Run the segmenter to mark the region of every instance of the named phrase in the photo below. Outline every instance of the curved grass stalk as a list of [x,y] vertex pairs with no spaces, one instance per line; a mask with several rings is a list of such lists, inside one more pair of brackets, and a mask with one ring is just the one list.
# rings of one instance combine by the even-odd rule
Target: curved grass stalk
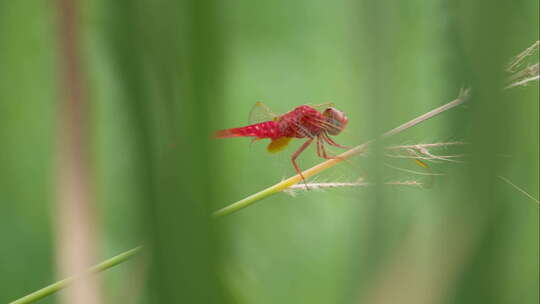
[[111,258],[92,267],[85,273],[67,278],[56,282],[52,284],[34,292],[16,300],[9,304],[23,304],[32,303],[39,300],[60,290],[66,287],[70,284],[84,276],[85,276],[101,272],[111,268],[126,261],[135,255],[143,248],[139,246]]

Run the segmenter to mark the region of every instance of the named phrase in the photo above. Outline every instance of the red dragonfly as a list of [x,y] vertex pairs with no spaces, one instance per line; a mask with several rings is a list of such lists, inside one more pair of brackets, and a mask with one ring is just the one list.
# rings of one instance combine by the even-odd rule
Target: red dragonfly
[[[251,137],[257,140],[268,138],[272,141],[267,147],[268,152],[277,152],[283,150],[293,138],[305,138],[307,139],[297,151],[292,155],[291,160],[296,172],[305,180],[299,167],[296,162],[297,157],[315,140],[317,145],[317,155],[325,159],[331,159],[336,157],[328,156],[325,148],[325,144],[341,148],[349,148],[338,144],[331,139],[330,135],[335,136],[342,132],[348,123],[348,119],[343,112],[336,109],[330,104],[325,104],[313,106],[307,105],[301,105],[286,113],[281,115],[274,115],[271,110],[261,102],[257,102],[250,113],[250,120],[251,124],[247,126],[217,131],[214,136],[218,138],[245,137]],[[322,111],[316,110],[322,107]],[[265,118],[261,120],[261,116]]]

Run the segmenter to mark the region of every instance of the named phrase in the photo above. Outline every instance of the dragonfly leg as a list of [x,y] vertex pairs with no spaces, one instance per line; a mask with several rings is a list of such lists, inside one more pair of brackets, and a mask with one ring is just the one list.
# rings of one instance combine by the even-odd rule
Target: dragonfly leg
[[347,162],[352,165],[354,164],[350,162],[350,160],[342,158],[338,156],[329,156],[326,151],[325,146],[324,147],[325,140],[321,134],[317,139],[318,141],[318,145],[320,142],[321,150],[321,154],[323,155],[318,155],[321,157],[325,159],[338,159],[344,161],[349,161]]
[[350,147],[345,146],[338,144],[331,139],[327,134],[323,133],[321,134],[324,140],[329,144],[333,146],[338,147],[344,149],[349,149]]
[[[318,150],[320,149],[320,153],[318,153],[319,157],[326,159],[340,159],[339,157],[335,156],[328,156],[327,152],[324,146],[324,142],[325,142],[323,135],[320,135],[317,139]],[[319,147],[320,145],[320,148]]]
[[308,188],[305,178],[302,173],[299,167],[296,162],[297,157],[311,144],[314,138],[309,138],[292,156],[291,159],[293,165],[298,175],[300,175],[300,176],[304,182],[305,185],[307,190]]
[[322,154],[323,148],[324,150],[323,144],[318,136],[317,141],[317,155],[322,158],[324,158],[323,153]]

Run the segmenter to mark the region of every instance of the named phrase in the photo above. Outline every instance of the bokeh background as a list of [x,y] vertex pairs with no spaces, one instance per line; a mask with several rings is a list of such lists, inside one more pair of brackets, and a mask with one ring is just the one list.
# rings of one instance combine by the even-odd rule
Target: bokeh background
[[[139,245],[145,246],[140,256],[103,273],[82,287],[46,298],[43,303],[539,303],[538,80],[526,86],[503,90],[510,75],[504,70],[510,59],[538,40],[539,1],[374,1],[189,1],[67,1],[0,1],[0,303],[12,301],[85,267]],[[240,139],[215,140],[210,137],[214,130],[245,125],[252,105],[261,100],[281,114],[301,104],[332,101],[351,119],[346,131],[335,140],[346,145],[355,146],[457,97],[461,88],[472,88],[469,102],[377,145],[366,155],[318,175],[318,182],[347,182],[362,178],[373,186],[278,194],[241,211],[216,220],[208,217],[213,211],[263,189],[294,173],[288,161],[299,141],[280,155],[267,154],[264,143]],[[460,163],[447,162],[429,163],[436,177],[395,169],[400,167],[427,173],[410,159],[387,159],[384,146],[459,141],[468,143],[436,153],[465,155]],[[302,169],[320,161],[312,148],[299,157]],[[385,181],[428,181],[432,187],[388,186]],[[527,59],[524,65],[538,63],[538,51]],[[533,200],[505,181],[503,177],[528,192]]]

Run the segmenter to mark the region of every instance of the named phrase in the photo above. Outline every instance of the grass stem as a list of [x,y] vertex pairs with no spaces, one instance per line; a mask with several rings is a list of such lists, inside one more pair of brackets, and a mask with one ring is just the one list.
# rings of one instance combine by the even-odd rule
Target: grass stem
[[71,283],[85,276],[101,272],[106,270],[126,261],[135,255],[143,248],[139,246],[115,256],[96,265],[92,267],[82,274],[66,278],[27,295],[12,302],[9,304],[23,304],[32,303],[39,300],[60,290],[66,287]]

